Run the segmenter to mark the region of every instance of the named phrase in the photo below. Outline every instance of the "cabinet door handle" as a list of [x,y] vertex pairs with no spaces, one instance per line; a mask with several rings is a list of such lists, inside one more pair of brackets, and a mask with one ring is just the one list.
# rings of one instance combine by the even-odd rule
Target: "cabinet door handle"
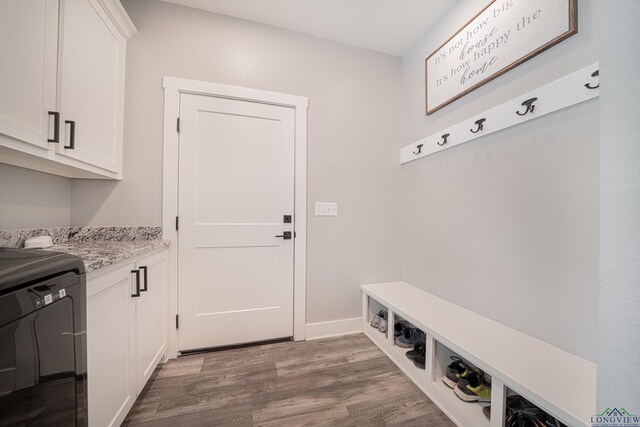
[[66,145],[62,148],[69,149],[75,149],[75,121],[67,120],[65,120],[65,124],[69,124],[70,125],[70,129],[69,146]]
[[52,143],[59,143],[60,123],[60,113],[58,112],[49,111],[48,113],[49,115],[54,117],[54,135],[53,139],[47,139],[47,142]]
[[130,296],[132,297],[140,297],[140,290],[141,292],[140,285],[140,271],[138,270],[131,270],[131,273],[135,274],[136,278],[135,280],[136,284],[136,291],[135,293]]
[[148,291],[148,267],[146,266],[142,266],[138,268],[143,271],[144,283],[144,288],[139,289],[141,290],[139,291],[144,292]]

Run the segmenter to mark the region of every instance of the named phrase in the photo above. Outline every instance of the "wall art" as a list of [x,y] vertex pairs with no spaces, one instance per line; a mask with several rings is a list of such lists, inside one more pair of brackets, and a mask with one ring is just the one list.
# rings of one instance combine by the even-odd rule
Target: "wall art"
[[577,0],[494,0],[489,4],[425,60],[426,80],[426,114],[429,115],[512,69],[577,32]]

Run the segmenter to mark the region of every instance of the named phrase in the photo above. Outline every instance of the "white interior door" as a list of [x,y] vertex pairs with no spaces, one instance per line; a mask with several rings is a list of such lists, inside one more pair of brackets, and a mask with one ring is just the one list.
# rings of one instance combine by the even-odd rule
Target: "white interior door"
[[282,237],[287,231],[293,234],[293,224],[284,222],[284,215],[294,215],[294,109],[252,102],[182,93],[180,100],[179,201],[180,230],[178,234],[179,308],[179,351],[236,344],[293,336],[293,239],[286,240]]

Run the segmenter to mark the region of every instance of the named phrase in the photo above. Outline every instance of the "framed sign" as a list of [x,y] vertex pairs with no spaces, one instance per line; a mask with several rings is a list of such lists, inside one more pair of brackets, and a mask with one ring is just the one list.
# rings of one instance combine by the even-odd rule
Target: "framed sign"
[[493,0],[473,18],[425,60],[426,80],[426,114],[429,115],[479,87],[523,63],[543,51],[569,37],[577,32],[577,0]]

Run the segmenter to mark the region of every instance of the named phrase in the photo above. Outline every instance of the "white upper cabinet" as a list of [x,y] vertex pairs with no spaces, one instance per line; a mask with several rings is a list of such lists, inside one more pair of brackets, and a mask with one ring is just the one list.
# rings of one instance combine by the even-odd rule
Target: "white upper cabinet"
[[0,132],[7,137],[2,140],[3,145],[21,148],[28,152],[43,154],[49,149],[48,139],[53,137],[53,119],[50,127],[48,111],[56,111],[56,78],[58,35],[58,0],[32,0],[26,1],[14,0],[0,2],[0,76]]
[[[58,146],[58,154],[115,172],[121,172],[122,150],[122,123],[125,51],[125,40],[108,16],[95,0],[62,0],[60,9],[62,26],[60,33],[61,45],[59,59],[60,81],[59,94],[60,108],[64,121],[64,143]],[[72,126],[76,128],[72,136]]]
[[[68,177],[122,179],[122,173],[124,88],[126,41],[136,30],[118,0],[6,0],[0,3],[0,51],[3,55],[0,108],[0,162],[12,164]],[[57,127],[58,142],[54,141]]]

